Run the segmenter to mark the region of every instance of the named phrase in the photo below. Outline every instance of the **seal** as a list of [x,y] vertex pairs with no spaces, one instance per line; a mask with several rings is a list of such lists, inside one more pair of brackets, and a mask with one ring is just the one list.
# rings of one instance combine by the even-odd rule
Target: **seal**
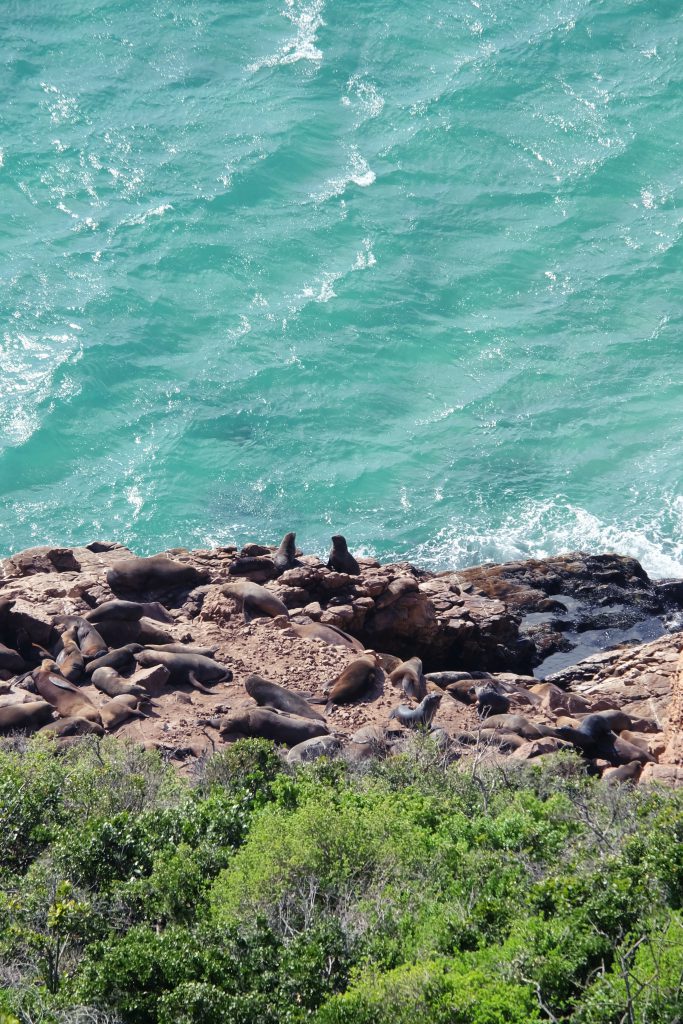
[[378,679],[378,660],[374,652],[369,652],[367,656],[362,657],[351,662],[333,681],[327,694],[328,705],[348,703],[366,695]]
[[110,651],[105,655],[92,661],[86,666],[85,671],[86,675],[90,675],[99,668],[106,667],[110,667],[120,672],[131,672],[136,668],[136,664],[134,655],[140,652],[144,649],[142,645],[138,643],[132,643]]
[[461,671],[442,671],[440,672],[434,672],[426,674],[425,678],[429,681],[433,681],[443,689],[453,684],[468,680],[472,681],[472,676],[469,672]]
[[327,567],[332,570],[350,575],[360,575],[361,571],[358,563],[351,553],[349,552],[346,540],[342,535],[336,535],[331,538],[332,546],[329,553]]
[[59,737],[95,734],[100,736],[104,735],[104,728],[96,722],[79,716],[73,716],[68,718],[61,718],[42,727],[39,731],[41,733],[49,733]]
[[318,721],[324,721],[323,716],[313,709],[304,698],[275,683],[270,682],[258,675],[252,674],[245,681],[245,688],[248,694],[261,706],[266,706],[303,717]]
[[509,699],[498,691],[495,687],[490,684],[486,684],[479,686],[475,686],[475,694],[477,701],[477,713],[482,718],[492,715],[505,714],[509,711],[510,705]]
[[83,677],[85,665],[84,658],[76,639],[77,632],[75,627],[71,627],[62,634],[62,650],[56,655],[56,664],[61,674],[71,682],[75,683]]
[[143,700],[149,700],[150,696],[147,690],[142,686],[129,682],[121,677],[113,668],[101,667],[93,672],[91,678],[92,684],[99,690],[112,698],[121,695],[132,695]]
[[132,593],[158,592],[162,593],[182,588],[190,588],[210,581],[208,572],[198,570],[194,567],[171,559],[164,555],[155,555],[150,557],[134,557],[117,560],[107,574],[107,583],[116,596]]
[[307,639],[319,639],[330,645],[342,646],[355,651],[362,652],[365,648],[360,641],[333,625],[316,622],[303,624],[291,622],[288,628],[292,629],[298,636]]
[[460,702],[467,705],[471,705],[476,703],[476,695],[473,680],[469,679],[464,679],[459,681],[449,683],[445,688],[445,692],[449,693],[453,697]]
[[232,680],[233,674],[229,668],[218,663],[212,659],[193,654],[144,650],[135,656],[137,663],[142,667],[149,667],[153,665],[163,665],[169,672],[169,682],[173,685],[189,684],[202,692],[209,693],[213,692],[203,685],[207,681],[215,684]]
[[56,709],[60,717],[84,717],[99,723],[100,719],[98,710],[88,696],[81,690],[55,671],[55,663],[46,659],[42,663],[40,668],[34,671],[33,676],[37,692],[46,701]]
[[96,623],[113,620],[138,621],[145,613],[143,605],[138,603],[119,599],[115,599],[101,604],[84,615],[85,620]]
[[285,604],[273,593],[260,585],[250,581],[241,581],[233,584],[224,584],[220,589],[223,594],[241,603],[245,623],[251,622],[253,618],[265,616],[273,618],[282,615],[289,617],[289,612]]
[[405,696],[416,701],[422,701],[427,691],[425,677],[423,673],[421,659],[417,657],[412,657],[398,666],[390,673],[389,678],[393,685],[401,687]]
[[530,722],[526,717],[520,715],[504,713],[485,717],[483,724],[483,729],[514,733],[526,740],[534,740],[543,737],[554,737],[558,734],[554,728]]
[[16,651],[0,643],[0,671],[16,674],[20,673],[26,670],[27,666],[23,657]]
[[275,574],[275,564],[272,557],[250,556],[239,556],[232,561],[229,566],[228,571],[229,575],[248,575],[258,573],[262,573],[269,577]]
[[417,707],[413,709],[406,705],[400,705],[392,710],[389,716],[389,720],[395,719],[402,725],[411,729],[429,729],[432,721],[440,705],[443,695],[442,693],[428,693]]
[[149,650],[156,650],[171,653],[185,653],[196,654],[205,657],[215,659],[215,655],[218,650],[218,646],[198,646],[185,644],[178,642],[173,642],[164,644],[145,644],[145,648]]
[[308,739],[329,734],[329,730],[324,722],[276,711],[265,707],[241,709],[221,720],[220,733],[222,737],[231,736],[259,737],[292,747]]
[[274,567],[277,574],[279,575],[289,569],[296,565],[296,548],[295,541],[296,535],[293,531],[285,534],[273,558]]
[[113,698],[99,708],[102,723],[106,730],[110,731],[116,728],[132,717],[145,718],[144,714],[137,709],[138,698],[130,694],[122,694]]
[[0,735],[6,735],[14,731],[33,732],[52,719],[53,709],[51,704],[42,700],[19,704],[6,705],[0,708]]

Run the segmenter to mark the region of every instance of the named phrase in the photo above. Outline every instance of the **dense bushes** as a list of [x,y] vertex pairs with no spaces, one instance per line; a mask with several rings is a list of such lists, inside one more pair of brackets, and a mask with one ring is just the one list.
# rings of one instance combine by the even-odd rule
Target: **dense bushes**
[[420,737],[410,753],[354,771],[342,762],[321,761],[294,772],[286,768],[270,743],[246,740],[211,758],[193,781],[183,780],[155,754],[114,742],[87,739],[58,756],[48,740],[0,747],[0,1022],[126,1024],[366,1024],[513,1024],[547,1020],[575,1024],[672,1024],[683,1019],[683,797],[676,792],[611,788],[586,776],[578,759],[563,754],[547,763],[464,771]]

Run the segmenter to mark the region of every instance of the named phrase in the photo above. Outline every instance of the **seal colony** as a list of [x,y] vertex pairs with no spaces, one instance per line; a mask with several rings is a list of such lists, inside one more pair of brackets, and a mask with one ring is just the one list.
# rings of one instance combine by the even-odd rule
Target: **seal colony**
[[74,549],[33,549],[2,562],[0,582],[0,734],[50,732],[57,747],[111,731],[186,761],[246,736],[265,737],[290,749],[292,760],[331,755],[357,758],[398,753],[414,733],[432,734],[448,758],[542,758],[563,749],[575,751],[591,770],[618,780],[670,779],[683,759],[668,710],[680,684],[678,662],[683,636],[676,631],[639,646],[622,646],[538,679],[532,670],[567,649],[569,635],[587,630],[590,615],[607,632],[616,608],[621,624],[658,613],[662,619],[683,604],[683,583],[652,583],[632,559],[584,555],[434,574],[405,563],[389,566],[352,554],[343,535],[335,534],[327,558],[302,552],[292,531],[276,546],[253,544],[195,552],[180,549],[142,559],[117,544],[100,542]]

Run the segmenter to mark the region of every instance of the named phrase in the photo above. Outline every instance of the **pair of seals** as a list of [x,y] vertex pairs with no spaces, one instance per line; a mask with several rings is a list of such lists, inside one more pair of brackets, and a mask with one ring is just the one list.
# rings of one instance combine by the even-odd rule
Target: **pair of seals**
[[395,719],[403,726],[413,729],[429,729],[432,721],[440,705],[443,695],[442,693],[431,692],[426,695],[418,706],[413,709],[406,705],[400,705],[391,711],[389,720]]
[[273,618],[282,615],[289,617],[289,612],[285,604],[274,594],[262,586],[250,581],[241,581],[236,583],[224,584],[220,589],[223,594],[241,603],[245,623],[249,623],[254,618],[264,616]]
[[331,538],[332,542],[332,546],[329,553],[327,567],[337,572],[345,573],[349,575],[360,575],[361,571],[358,563],[351,553],[349,552],[346,540],[342,535],[336,535]]
[[82,616],[68,615],[59,615],[55,617],[54,622],[59,625],[64,625],[68,628],[64,632],[71,630],[73,635],[84,658],[92,660],[102,656],[108,652],[108,645],[94,626]]
[[62,634],[62,650],[56,655],[56,665],[63,676],[73,683],[78,682],[84,673],[85,663],[83,655],[77,641],[77,629],[73,625]]

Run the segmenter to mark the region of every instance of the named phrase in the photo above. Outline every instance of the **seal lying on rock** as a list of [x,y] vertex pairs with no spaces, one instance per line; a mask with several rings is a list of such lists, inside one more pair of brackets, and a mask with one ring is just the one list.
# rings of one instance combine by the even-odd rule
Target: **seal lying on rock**
[[231,584],[225,584],[220,588],[222,593],[236,600],[241,603],[245,622],[249,623],[252,619],[263,616],[273,618],[280,615],[289,616],[289,612],[285,604],[273,593],[260,585],[250,581],[242,581]]
[[332,683],[327,694],[328,705],[348,703],[366,695],[378,678],[378,660],[373,651],[366,656],[355,660],[342,671]]
[[332,546],[329,553],[327,567],[332,570],[350,575],[360,575],[361,571],[357,561],[349,551],[346,540],[342,535],[336,535],[331,538],[332,542]]
[[223,737],[230,736],[259,737],[281,743],[291,747],[311,738],[329,734],[329,730],[324,722],[276,711],[269,708],[260,707],[244,709],[234,712],[221,721],[220,732]]
[[15,674],[23,672],[27,667],[23,657],[16,651],[0,643],[0,670]]
[[124,593],[166,592],[177,588],[192,587],[208,582],[209,574],[205,571],[199,571],[194,567],[171,559],[164,555],[156,555],[149,557],[135,557],[119,559],[107,574],[107,582],[112,591],[117,595]]
[[81,690],[59,674],[53,661],[44,660],[39,668],[33,674],[36,689],[40,696],[55,708],[61,717],[82,717],[96,721],[100,721],[98,710],[88,696]]
[[215,684],[232,680],[233,674],[229,668],[218,663],[213,659],[193,654],[167,652],[155,650],[144,650],[135,656],[137,663],[142,667],[148,667],[154,665],[162,665],[170,672],[169,682],[173,685],[189,684],[202,692],[209,693],[213,692],[203,685],[207,681]]
[[42,727],[39,731],[41,734],[48,733],[59,737],[68,736],[89,735],[93,734],[101,736],[104,735],[104,729],[102,725],[97,722],[78,716],[71,716],[73,717],[61,718]]
[[543,737],[556,737],[556,730],[551,727],[531,722],[521,715],[509,714],[500,714],[486,717],[482,724],[484,729],[515,733],[526,740],[534,740]]
[[33,732],[52,718],[53,708],[51,704],[42,700],[24,703],[8,705],[0,708],[0,736],[16,731]]
[[176,642],[162,644],[145,644],[146,650],[153,650],[171,653],[185,653],[194,654],[213,659],[215,659],[215,655],[218,650],[218,646],[198,646]]
[[132,717],[143,718],[147,717],[137,709],[138,698],[130,694],[122,694],[113,698],[105,704],[99,708],[102,723],[107,730],[111,730],[116,728]]
[[324,721],[323,716],[308,704],[304,698],[275,683],[270,682],[258,675],[252,674],[245,681],[245,688],[248,694],[261,706],[266,706],[282,711],[319,721]]
[[427,694],[418,706],[413,709],[406,705],[402,705],[392,710],[388,720],[395,719],[403,726],[413,729],[429,729],[442,700],[443,694],[431,692]]
[[398,666],[390,673],[389,678],[393,685],[401,687],[405,696],[416,701],[421,701],[426,693],[426,686],[425,677],[422,670],[422,660],[417,657],[412,657]]

